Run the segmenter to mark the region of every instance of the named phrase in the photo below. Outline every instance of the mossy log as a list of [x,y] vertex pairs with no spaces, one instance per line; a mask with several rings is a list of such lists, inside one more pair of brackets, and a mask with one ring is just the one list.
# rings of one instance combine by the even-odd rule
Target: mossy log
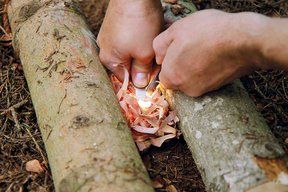
[[132,138],[129,129],[123,116],[109,79],[104,68],[99,61],[95,46],[94,36],[89,30],[81,11],[73,0],[11,0],[8,12],[13,34],[13,45],[21,60],[40,128],[47,152],[56,190],[65,192],[82,191],[120,192],[153,191],[150,181]]
[[[180,120],[180,128],[188,145],[205,184],[207,191],[256,192],[262,192],[266,191],[281,192],[288,191],[288,158],[284,151],[279,144],[263,118],[257,111],[254,105],[240,81],[235,81],[234,83],[214,92],[198,98],[189,97],[180,92],[167,91],[166,95],[171,105],[175,110]],[[171,12],[171,5],[166,7],[165,18],[174,21],[184,16],[176,16]],[[191,12],[197,11],[193,5],[188,6],[186,0],[178,0],[178,3],[182,5]]]

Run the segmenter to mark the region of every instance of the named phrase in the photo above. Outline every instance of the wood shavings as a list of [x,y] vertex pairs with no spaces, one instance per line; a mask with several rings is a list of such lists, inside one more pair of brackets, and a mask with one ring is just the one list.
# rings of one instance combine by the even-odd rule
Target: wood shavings
[[[120,105],[125,116],[127,120],[128,124],[131,129],[133,138],[135,141],[139,150],[142,151],[150,147],[151,145],[159,147],[166,141],[173,138],[177,137],[181,134],[180,130],[176,129],[176,124],[179,120],[175,113],[169,109],[169,105],[165,98],[157,88],[152,94],[147,96],[144,101],[138,101],[135,95],[135,88],[129,80],[129,74],[126,68],[125,70],[124,68],[125,74],[123,83],[116,78],[114,74],[110,75],[114,89],[117,95]],[[149,105],[145,105],[138,105],[142,103],[145,103]]]

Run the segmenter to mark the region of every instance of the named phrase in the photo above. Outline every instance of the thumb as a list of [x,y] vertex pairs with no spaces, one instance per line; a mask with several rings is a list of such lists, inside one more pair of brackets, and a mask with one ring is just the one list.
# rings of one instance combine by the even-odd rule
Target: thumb
[[147,63],[146,61],[145,63],[135,59],[132,62],[131,69],[131,73],[132,81],[135,86],[135,87],[142,88],[146,87],[148,84],[150,79],[150,75],[152,67],[152,59]]
[[172,42],[173,41],[171,33],[171,27],[169,28],[157,36],[153,41],[153,48],[155,52],[155,55],[157,64],[162,64],[163,61],[166,54],[168,48]]

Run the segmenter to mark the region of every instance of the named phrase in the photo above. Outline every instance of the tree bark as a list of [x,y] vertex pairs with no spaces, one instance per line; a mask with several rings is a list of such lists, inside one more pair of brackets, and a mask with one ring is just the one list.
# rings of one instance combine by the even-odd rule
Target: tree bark
[[95,46],[95,41],[85,22],[80,9],[72,0],[12,0],[9,7],[9,18],[13,33],[13,45],[21,60],[37,116],[38,121],[48,155],[56,190],[66,192],[81,191],[85,192],[90,191],[112,192],[131,191],[153,191],[147,173],[136,148],[125,120],[105,70],[99,61]]
[[[279,144],[263,118],[257,111],[255,105],[251,100],[242,84],[238,81],[217,91],[198,98],[189,97],[180,92],[167,91],[166,95],[169,102],[176,112],[180,120],[179,126],[190,149],[208,191],[225,191],[238,192],[247,191],[251,192],[270,191],[288,191],[288,161],[287,156]],[[173,21],[177,20],[180,16],[175,17],[170,10],[166,10],[166,18]],[[166,9],[171,9],[168,5]],[[190,9],[192,12],[196,10]],[[183,1],[179,0],[178,3]]]
[[[280,187],[280,192],[284,188],[287,190],[288,179],[287,156],[279,144],[262,117],[258,113],[253,103],[250,99],[244,87],[238,82],[228,86],[216,92],[208,94],[204,97],[196,98],[189,97],[179,92],[174,92],[168,91],[167,95],[180,120],[180,128],[189,147],[208,191],[229,191],[238,192],[250,190],[255,190],[262,185],[270,185],[274,191],[278,191],[276,187]],[[274,181],[279,184],[273,183]]]

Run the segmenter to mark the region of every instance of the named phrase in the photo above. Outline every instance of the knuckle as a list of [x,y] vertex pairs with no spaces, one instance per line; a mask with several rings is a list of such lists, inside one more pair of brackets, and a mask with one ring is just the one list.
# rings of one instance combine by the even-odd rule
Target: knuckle
[[155,37],[152,43],[154,51],[156,52],[157,51],[160,49],[160,45],[159,47],[160,43],[160,37],[161,33],[159,36]]
[[167,47],[166,47],[161,43],[163,42],[161,42],[156,39],[153,43],[153,47],[155,52],[156,60],[156,61],[158,64],[162,63],[164,58],[166,54]]
[[183,84],[183,80],[179,75],[175,75],[172,81],[171,82],[171,83],[173,86],[178,88],[182,86]]
[[100,50],[99,57],[99,59],[101,62],[102,63],[105,65],[109,63],[109,58],[108,53],[107,55],[104,51]]
[[152,61],[150,60],[152,60],[154,56],[154,52],[153,49],[146,49],[148,50],[139,51],[141,52],[137,53],[136,58],[138,60],[142,63],[148,63]]
[[160,82],[164,82],[162,83],[164,84],[166,88],[177,89],[178,89],[183,85],[184,81],[182,77],[176,74],[172,71],[171,70],[169,74],[168,72],[168,74],[164,72],[163,74],[161,71],[159,78],[160,78]]

